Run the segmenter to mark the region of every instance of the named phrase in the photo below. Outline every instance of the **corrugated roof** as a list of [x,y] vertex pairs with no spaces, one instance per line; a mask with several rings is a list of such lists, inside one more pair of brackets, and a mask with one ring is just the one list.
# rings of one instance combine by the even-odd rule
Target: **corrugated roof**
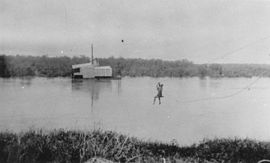
[[109,66],[97,66],[99,67],[95,67],[95,69],[113,69]]
[[82,67],[93,66],[93,67],[95,66],[91,63],[83,63],[85,64],[80,64],[72,65],[72,68],[77,68]]
[[72,65],[72,68],[76,68],[87,67],[92,67],[96,69],[113,69],[109,66],[96,66],[91,63],[86,63],[82,64]]

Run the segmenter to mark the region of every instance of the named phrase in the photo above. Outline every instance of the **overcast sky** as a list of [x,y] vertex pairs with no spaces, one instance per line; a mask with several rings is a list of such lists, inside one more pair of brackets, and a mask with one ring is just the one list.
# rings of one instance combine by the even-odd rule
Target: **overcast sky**
[[262,0],[144,0],[0,0],[0,54],[9,54],[61,56],[66,55],[71,56],[90,55],[92,42],[94,46],[95,57],[107,57],[112,56],[116,57],[143,58],[147,59],[154,58],[169,60],[187,59],[197,63],[219,62],[226,63],[270,63],[270,1]]

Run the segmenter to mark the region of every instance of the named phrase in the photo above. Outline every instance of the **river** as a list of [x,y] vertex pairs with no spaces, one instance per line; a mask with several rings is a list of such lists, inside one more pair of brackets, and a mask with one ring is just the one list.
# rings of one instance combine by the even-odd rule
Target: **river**
[[[111,130],[137,137],[146,140],[157,140],[167,142],[175,140],[181,145],[188,145],[199,142],[205,138],[249,138],[264,141],[270,141],[270,78],[262,78],[258,80],[255,78],[221,78],[217,79],[209,78],[152,78],[148,77],[134,78],[125,77],[121,80],[78,80],[74,81],[69,78],[37,78],[28,79],[14,78],[5,79],[0,77],[0,130],[4,131],[7,130],[17,132],[33,129],[37,129],[41,128],[45,130],[64,128],[64,129],[83,130],[100,129]],[[155,86],[159,82],[164,84],[162,103],[153,105],[153,98],[157,93]],[[247,88],[245,87],[255,81],[257,82]]]

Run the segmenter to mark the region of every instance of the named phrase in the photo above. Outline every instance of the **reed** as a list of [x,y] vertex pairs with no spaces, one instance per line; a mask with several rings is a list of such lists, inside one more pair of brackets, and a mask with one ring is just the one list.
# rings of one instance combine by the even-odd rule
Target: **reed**
[[22,133],[2,132],[0,134],[0,162],[12,162],[29,163],[33,162],[50,163],[72,163],[85,162],[92,158],[102,158],[116,162],[165,162],[193,162],[244,162],[248,163],[270,158],[270,148],[269,144],[246,139],[223,139],[205,140],[198,144],[195,144],[191,146],[181,147],[174,141],[171,143],[165,143],[154,141],[147,141],[138,139],[133,137],[129,137],[112,131],[104,131],[100,130],[86,131],[54,130],[52,131],[46,132],[42,130],[31,130]]

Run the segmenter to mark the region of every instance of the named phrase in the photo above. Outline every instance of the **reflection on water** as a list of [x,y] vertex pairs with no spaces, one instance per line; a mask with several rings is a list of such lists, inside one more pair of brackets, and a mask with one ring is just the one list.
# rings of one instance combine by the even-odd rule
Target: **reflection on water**
[[[95,101],[98,101],[99,97],[102,92],[111,92],[112,90],[112,81],[110,80],[105,80],[107,79],[102,80],[88,79],[90,80],[77,79],[76,80],[72,80],[72,91],[84,92],[85,93],[89,95],[90,95],[91,99],[91,107],[93,107]],[[118,90],[120,89],[119,86],[121,86],[122,85],[118,85]]]
[[22,78],[24,79],[20,80],[20,83],[22,87],[29,86],[32,84],[32,79],[34,78],[30,77],[26,77],[28,78]]
[[117,80],[117,89],[118,97],[120,95],[122,91],[121,84],[121,80]]
[[209,85],[210,87],[215,89],[220,87],[221,81],[220,83],[219,79],[215,79],[217,80],[211,80],[209,81]]
[[205,78],[200,78],[199,83],[201,88],[205,89],[206,87],[207,89],[207,85],[208,77],[203,77]]

